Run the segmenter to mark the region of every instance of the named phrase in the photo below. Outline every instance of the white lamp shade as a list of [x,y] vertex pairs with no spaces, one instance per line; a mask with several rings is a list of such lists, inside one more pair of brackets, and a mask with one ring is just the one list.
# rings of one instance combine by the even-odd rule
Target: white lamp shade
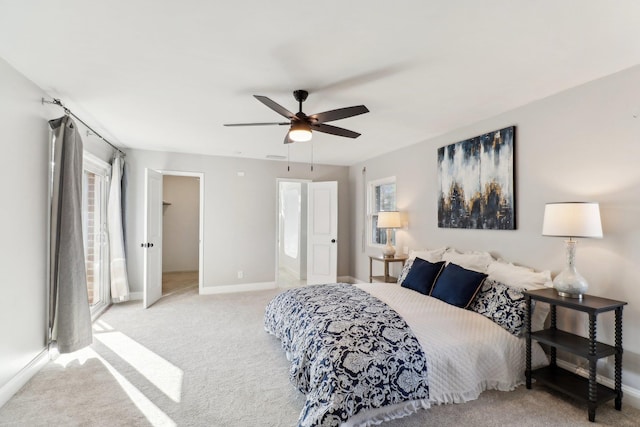
[[378,212],[377,228],[401,228],[402,226],[400,212],[396,211],[389,211],[387,212]]
[[546,236],[580,237],[602,238],[603,236],[600,215],[599,204],[594,202],[564,202],[560,203],[549,203],[545,205],[544,217],[542,234]]

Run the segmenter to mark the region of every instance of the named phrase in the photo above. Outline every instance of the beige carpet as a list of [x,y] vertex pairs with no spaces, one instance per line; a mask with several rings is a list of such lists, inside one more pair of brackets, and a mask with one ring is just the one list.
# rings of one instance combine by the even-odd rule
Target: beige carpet
[[[111,307],[95,324],[94,345],[71,360],[63,356],[47,365],[0,410],[0,425],[21,426],[143,426],[147,425],[212,426],[294,426],[304,402],[303,396],[288,382],[288,363],[278,341],[263,330],[262,321],[264,307],[277,291],[267,291],[225,295],[197,296],[197,289],[189,288],[166,296],[148,310],[143,310],[138,302]],[[521,387],[513,392],[484,392],[478,400],[460,405],[444,405],[384,424],[389,427],[430,426],[640,426],[640,411],[624,405],[622,412],[614,411],[612,402],[599,408],[595,424],[587,422],[586,406],[553,394],[540,386],[530,390]]]

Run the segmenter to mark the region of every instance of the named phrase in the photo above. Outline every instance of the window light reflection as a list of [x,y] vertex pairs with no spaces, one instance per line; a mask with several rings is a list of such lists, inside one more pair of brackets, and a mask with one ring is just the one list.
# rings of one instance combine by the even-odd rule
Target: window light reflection
[[106,346],[134,368],[162,392],[175,402],[181,402],[181,396],[183,377],[183,371],[166,360],[124,334],[117,331],[112,332],[96,333],[93,337]]
[[104,365],[121,387],[133,403],[141,412],[153,426],[176,427],[177,425],[173,420],[152,402],[109,363],[89,347],[73,353],[61,355],[53,362],[65,367],[74,360],[78,360],[80,364],[84,364],[88,359],[97,359]]

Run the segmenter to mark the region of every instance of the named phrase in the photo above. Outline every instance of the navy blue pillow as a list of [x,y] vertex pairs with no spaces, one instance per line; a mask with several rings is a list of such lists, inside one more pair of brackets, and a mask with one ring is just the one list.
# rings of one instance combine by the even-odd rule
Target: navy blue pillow
[[463,308],[467,308],[473,300],[480,288],[487,275],[482,273],[465,269],[457,264],[449,263],[438,277],[431,292],[431,296],[453,305]]
[[401,285],[403,287],[414,290],[428,296],[432,288],[445,263],[444,261],[442,262],[432,263],[420,258],[415,258],[411,267]]

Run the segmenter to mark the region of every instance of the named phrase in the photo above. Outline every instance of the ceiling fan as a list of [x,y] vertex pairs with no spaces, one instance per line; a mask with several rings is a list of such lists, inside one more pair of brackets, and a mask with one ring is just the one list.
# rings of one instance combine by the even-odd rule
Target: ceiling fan
[[302,103],[308,98],[308,91],[304,90],[295,90],[293,93],[294,97],[299,103],[299,112],[295,114],[280,105],[267,97],[258,95],[254,95],[255,98],[271,109],[289,120],[288,122],[246,123],[224,124],[224,126],[253,126],[276,125],[290,125],[290,129],[287,133],[284,139],[285,144],[296,142],[303,142],[311,140],[313,131],[351,138],[356,138],[362,134],[350,130],[326,124],[328,122],[351,117],[369,112],[369,110],[363,105],[342,108],[327,111],[307,116],[302,110]]

